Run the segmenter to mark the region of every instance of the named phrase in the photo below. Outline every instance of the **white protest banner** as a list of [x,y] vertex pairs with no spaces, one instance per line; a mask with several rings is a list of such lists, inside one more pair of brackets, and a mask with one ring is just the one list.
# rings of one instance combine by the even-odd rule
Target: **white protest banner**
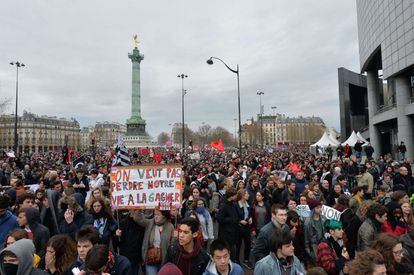
[[283,170],[275,170],[270,173],[274,175],[275,175],[282,181],[286,181],[287,179],[288,172]]
[[299,216],[305,218],[310,216],[311,211],[308,205],[297,205],[296,208],[297,212]]
[[170,209],[171,205],[181,205],[182,179],[182,168],[178,165],[145,165],[141,166],[136,166],[112,167],[110,176],[111,180],[111,203],[114,209],[152,209],[158,207],[164,209]]
[[335,220],[340,221],[341,212],[331,207],[324,205],[322,207],[322,216],[326,219],[332,220],[331,219]]
[[200,160],[200,153],[198,152],[194,152],[196,153],[193,153],[189,155],[191,160]]

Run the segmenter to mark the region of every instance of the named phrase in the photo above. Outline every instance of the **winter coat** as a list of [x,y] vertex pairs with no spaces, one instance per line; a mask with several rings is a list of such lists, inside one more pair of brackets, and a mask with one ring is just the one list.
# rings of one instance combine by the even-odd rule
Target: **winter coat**
[[[236,264],[238,263],[229,262],[230,266],[230,273],[229,271],[228,275],[244,275],[244,272],[240,265]],[[219,274],[217,270],[216,266],[214,262],[210,260],[203,274],[204,275],[217,275]]]
[[109,274],[114,275],[130,275],[131,273],[131,264],[127,258],[123,256],[119,255],[114,255],[115,257],[115,263],[113,267],[110,270]]
[[339,274],[345,266],[346,259],[342,255],[342,247],[330,236],[327,241],[323,241],[318,245],[316,255],[317,253],[317,265],[323,268],[327,273],[332,275]]
[[48,241],[50,237],[50,233],[48,228],[41,224],[40,223],[40,215],[39,211],[35,208],[26,208],[25,211],[27,223],[28,223],[29,227],[33,234],[33,242],[36,249],[36,254],[37,254],[41,257],[45,254],[46,250],[46,246]]
[[[321,221],[315,221],[313,218],[313,211],[312,211],[310,216],[305,219],[304,224],[304,231],[305,249],[309,249],[312,260],[316,260],[316,253],[317,247],[320,242],[324,240],[324,234],[322,234],[322,238],[318,238],[317,230],[315,226],[315,222],[320,222],[324,225],[324,222],[320,216]],[[324,231],[323,225],[322,227],[323,231]]]
[[53,190],[46,190],[46,195],[48,199],[50,208],[47,208],[43,207],[40,213],[40,215],[41,223],[47,227],[49,229],[51,236],[61,233],[59,231],[59,226],[58,217],[59,213],[58,204],[61,194],[57,191]]
[[[140,226],[145,228],[145,231],[141,250],[142,256],[142,261],[145,262],[147,255],[148,249],[152,247],[153,235],[153,231],[157,228],[153,218],[149,219],[145,218],[143,213],[139,211],[134,212],[133,220]],[[174,226],[168,220],[162,225],[161,242],[160,246],[161,252],[161,261],[164,262],[167,252],[169,246],[173,243],[174,239]]]
[[374,184],[374,179],[372,175],[370,173],[366,172],[364,174],[356,176],[357,182],[358,184],[356,185],[361,186],[368,186],[368,193],[371,194],[373,190]]
[[283,193],[287,188],[288,187],[281,188],[277,188],[277,187],[273,190],[272,197],[272,203],[275,204],[280,204],[284,205],[286,202],[286,198],[283,197]]
[[7,235],[13,230],[13,229],[18,228],[17,217],[12,214],[9,210],[6,210],[5,214],[1,216],[0,217],[0,244],[3,244]]
[[[279,275],[284,274],[286,273],[282,273],[279,261],[272,251],[272,253],[262,259],[258,262],[257,262],[255,266],[254,273],[256,275],[268,275],[270,274],[275,275]],[[295,256],[293,256],[293,262],[290,267],[290,272],[286,274],[291,275],[302,274],[306,274],[306,272],[303,266],[300,262],[298,258]]]
[[[202,274],[205,270],[210,260],[210,256],[202,249],[201,249],[197,256],[190,261],[189,262],[192,266],[190,273],[192,275],[197,275]],[[170,262],[178,266],[181,254],[180,247],[177,241],[175,243],[169,246],[167,254],[164,263]]]
[[140,248],[142,247],[145,229],[145,228],[136,223],[132,218],[128,217],[120,222],[120,229],[122,233],[120,240],[118,237],[114,238],[114,245],[119,248],[120,254],[128,258],[131,263],[137,263],[141,262],[142,258],[142,251]]
[[242,225],[239,221],[244,220],[248,222],[251,217],[253,220],[253,210],[251,206],[249,205],[247,206],[248,216],[245,220],[244,217],[244,209],[240,202],[238,202],[237,201],[236,206],[239,222],[238,222],[240,229],[240,231],[247,232],[249,232],[251,226],[247,223],[246,225]]
[[261,228],[260,232],[257,238],[256,243],[252,251],[255,257],[256,261],[262,259],[268,255],[269,255],[270,251],[271,244],[270,243],[270,238],[275,230],[279,229],[280,230],[284,232],[290,232],[289,226],[285,224],[281,225],[271,220],[271,221]]
[[358,251],[363,251],[370,247],[371,244],[374,240],[377,233],[379,233],[379,229],[377,229],[373,221],[369,218],[367,218],[362,224],[359,229],[358,232],[358,236],[357,245]]
[[[252,221],[253,221],[252,225],[252,229],[257,232],[258,232],[257,224],[256,209],[258,207],[257,205],[253,205],[253,210]],[[266,225],[271,219],[271,208],[269,204],[265,202],[264,205],[266,209],[266,214],[265,221]]]
[[235,205],[233,201],[229,201],[226,199],[221,205],[216,217],[219,225],[218,235],[218,239],[228,242],[229,245],[233,245],[237,242],[239,234],[239,222],[238,213]]
[[[16,275],[47,275],[48,273],[39,269],[33,268],[33,263],[35,248],[32,241],[28,239],[22,239],[17,241],[13,244],[2,250],[0,256],[1,258],[3,253],[7,251],[11,252],[16,255],[19,261],[17,273]],[[0,265],[0,274],[5,274],[4,268],[4,264],[1,260]]]
[[62,212],[60,213],[59,218],[59,230],[61,234],[68,234],[74,241],[76,237],[76,233],[82,228],[86,226],[93,226],[93,217],[89,214],[83,211],[79,212],[76,212],[74,216],[73,222],[70,224],[67,223],[64,217],[64,213]]
[[400,238],[399,238],[402,243],[403,247],[406,251],[405,256],[409,259],[411,263],[414,263],[414,241],[408,233],[405,234],[400,236]]

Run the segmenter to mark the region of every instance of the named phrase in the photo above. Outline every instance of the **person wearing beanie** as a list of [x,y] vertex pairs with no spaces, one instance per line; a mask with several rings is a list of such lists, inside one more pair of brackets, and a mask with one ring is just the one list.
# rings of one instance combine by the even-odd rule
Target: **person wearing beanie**
[[344,267],[346,262],[350,259],[349,255],[343,243],[342,239],[343,233],[342,224],[340,221],[332,220],[325,220],[325,227],[328,236],[326,240],[321,242],[318,246],[316,251],[317,259],[317,266],[321,267],[329,274],[340,274]]
[[320,242],[324,240],[325,229],[324,229],[322,216],[321,215],[323,202],[315,199],[308,199],[308,205],[311,211],[311,215],[305,219],[304,224],[304,229],[305,249],[310,263],[315,264],[316,262],[316,253],[317,247]]
[[218,235],[218,239],[225,241],[229,244],[230,247],[232,260],[235,262],[237,253],[236,252],[236,244],[238,240],[239,232],[239,218],[235,202],[237,197],[237,190],[231,186],[230,188],[226,190],[225,197],[225,201],[222,202],[219,210],[216,217],[219,225]]
[[183,275],[183,274],[179,268],[174,264],[170,263],[166,263],[160,270],[158,273],[158,275]]
[[10,210],[9,212],[10,201],[9,197],[6,195],[0,195],[0,244],[4,243],[4,241],[6,237],[11,231],[19,226],[17,222],[17,217],[12,214]]

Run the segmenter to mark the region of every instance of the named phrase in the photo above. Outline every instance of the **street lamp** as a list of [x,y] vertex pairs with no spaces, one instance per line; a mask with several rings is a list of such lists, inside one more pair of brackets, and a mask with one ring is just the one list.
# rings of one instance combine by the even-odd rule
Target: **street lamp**
[[263,132],[262,115],[263,111],[261,110],[263,109],[262,106],[262,95],[264,95],[264,92],[257,92],[257,95],[259,95],[260,101],[260,137],[261,149],[263,149]]
[[189,75],[181,74],[176,77],[181,78],[182,84],[182,146],[183,154],[184,156],[185,148],[185,135],[184,118],[184,97],[186,94],[186,90],[184,90],[184,78],[187,78],[188,76]]
[[25,64],[21,63],[18,61],[14,62],[10,62],[10,65],[15,66],[16,66],[16,97],[15,112],[15,116],[14,135],[14,144],[13,149],[14,147],[14,152],[17,156],[18,140],[17,125],[18,117],[17,112],[18,114],[18,82],[19,68],[21,67],[25,67]]
[[237,63],[237,69],[235,70],[230,68],[222,59],[215,57],[211,57],[206,61],[208,65],[213,65],[213,59],[215,59],[221,61],[226,67],[229,70],[237,75],[237,79],[238,99],[238,115],[239,129],[238,133],[239,143],[239,156],[241,160],[242,158],[242,143],[241,134],[242,130],[241,125],[241,117],[240,98],[240,93],[239,74],[239,66]]
[[275,106],[271,106],[271,108],[273,111],[273,115],[275,116],[274,121],[274,145],[276,149],[276,119],[277,121],[276,111],[274,111],[278,108]]

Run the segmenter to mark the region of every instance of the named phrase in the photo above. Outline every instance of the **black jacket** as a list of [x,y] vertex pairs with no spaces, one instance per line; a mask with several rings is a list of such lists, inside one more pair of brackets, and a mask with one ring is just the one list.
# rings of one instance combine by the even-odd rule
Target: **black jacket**
[[236,206],[238,217],[238,224],[240,228],[240,230],[243,230],[243,232],[251,230],[250,229],[250,225],[247,223],[246,225],[242,225],[239,221],[244,220],[248,222],[248,221],[251,217],[253,220],[253,207],[249,205],[248,210],[248,215],[247,219],[244,219],[244,210],[243,206],[239,206],[241,205],[237,202],[236,201]]
[[226,241],[231,245],[236,244],[239,234],[239,222],[238,213],[235,204],[231,201],[226,200],[223,201],[217,214],[217,220],[219,224],[218,239]]
[[33,242],[35,246],[36,250],[36,254],[37,254],[41,257],[45,254],[46,248],[47,243],[50,237],[50,233],[48,228],[41,224],[40,223],[40,214],[38,210],[34,208],[26,208],[25,211],[27,223],[28,223],[29,227],[33,234]]
[[73,222],[69,225],[65,220],[63,211],[61,211],[59,221],[59,226],[60,234],[68,234],[74,241],[76,237],[76,234],[82,227],[90,225],[93,225],[93,217],[89,214],[83,211],[81,212],[76,212],[74,216]]
[[287,189],[286,187],[282,188],[277,188],[277,187],[273,190],[272,197],[272,203],[275,204],[280,204],[285,205],[286,203],[286,198],[283,197],[283,192]]
[[128,217],[120,221],[120,229],[122,232],[121,238],[115,237],[114,240],[114,245],[119,248],[120,254],[128,258],[131,263],[138,262],[142,259],[141,250],[142,252],[141,246],[142,247],[145,230],[145,228],[138,225],[132,218]]
[[[195,257],[191,271],[191,275],[196,275],[203,274],[210,260],[210,256],[202,249],[201,249],[200,253]],[[178,242],[175,242],[175,243],[169,246],[167,253],[166,258],[164,263],[170,262],[178,266],[178,263],[180,255],[180,248]]]
[[54,190],[46,190],[46,195],[48,199],[50,208],[47,208],[43,207],[40,213],[40,217],[42,224],[46,226],[49,230],[52,236],[60,233],[59,230],[58,216],[59,212],[58,206],[58,202],[60,198],[60,193]]

